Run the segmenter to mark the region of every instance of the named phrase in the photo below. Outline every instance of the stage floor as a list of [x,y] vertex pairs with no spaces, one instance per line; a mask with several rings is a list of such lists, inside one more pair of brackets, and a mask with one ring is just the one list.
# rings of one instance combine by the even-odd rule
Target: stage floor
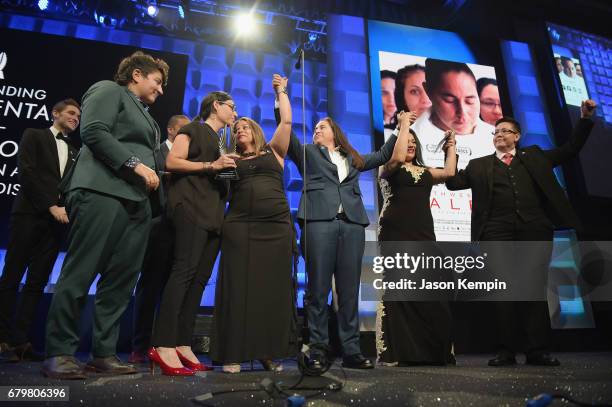
[[[495,369],[485,365],[490,355],[457,356],[457,367],[377,367],[373,370],[341,370],[339,360],[325,377],[345,383],[340,392],[327,392],[306,401],[308,406],[342,406],[347,405],[388,406],[400,405],[413,406],[524,406],[528,399],[542,393],[562,393],[585,402],[612,403],[612,353],[555,353],[563,365],[556,368],[522,366],[523,358],[519,358],[519,366]],[[220,369],[190,378],[172,378],[160,375],[150,376],[146,365],[142,365],[142,373],[134,375],[109,377],[93,374],[85,381],[57,381],[44,378],[39,372],[42,363],[0,363],[0,386],[70,386],[70,405],[123,407],[131,405],[156,406],[195,406],[190,399],[208,392],[245,388],[246,392],[221,394],[206,401],[204,405],[217,406],[284,406],[283,401],[273,401],[264,391],[257,391],[262,380],[268,377],[286,386],[296,383],[300,375],[294,361],[286,361],[284,372],[275,374],[263,371],[256,361],[254,370],[250,371],[250,364],[243,364],[243,372],[235,375],[223,374]],[[325,382],[324,378],[305,378],[301,386],[313,386]],[[44,405],[42,403],[19,402],[10,405]],[[298,390],[289,393],[312,394],[314,391]],[[551,406],[568,405],[556,400]],[[68,405],[54,402],[47,405]],[[86,361],[86,354],[79,358]],[[9,405],[0,401],[0,405]]]

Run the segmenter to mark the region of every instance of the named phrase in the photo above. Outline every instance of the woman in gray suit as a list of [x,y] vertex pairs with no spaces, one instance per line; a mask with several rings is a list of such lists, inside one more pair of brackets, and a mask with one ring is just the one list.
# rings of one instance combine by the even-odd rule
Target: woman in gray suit
[[362,200],[359,184],[360,173],[376,168],[390,160],[397,136],[392,136],[379,151],[364,155],[359,154],[351,145],[342,130],[331,118],[326,117],[316,125],[312,144],[303,145],[292,132],[288,153],[289,157],[296,163],[304,179],[304,188],[299,207],[298,219],[302,227],[302,236],[301,240],[308,278],[307,294],[305,304],[310,335],[310,348],[309,369],[324,370],[326,350],[329,344],[328,325],[328,308],[327,301],[334,275],[338,299],[338,309],[337,313],[339,336],[342,347],[344,367],[363,369],[373,368],[371,361],[363,357],[360,349],[359,338],[358,300],[361,267],[365,241],[365,228],[369,222]]

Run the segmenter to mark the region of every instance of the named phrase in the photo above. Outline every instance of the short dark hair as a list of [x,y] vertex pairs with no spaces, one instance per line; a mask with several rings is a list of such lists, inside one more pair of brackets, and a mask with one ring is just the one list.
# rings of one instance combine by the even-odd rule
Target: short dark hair
[[[476,83],[476,79],[471,69],[464,63],[435,59],[431,58],[427,58],[425,62],[425,73],[426,79],[425,79],[427,87],[426,91],[429,92],[436,90],[440,84],[442,79],[442,75],[451,72],[465,73],[471,76]],[[431,98],[432,95],[427,95]]]
[[150,55],[146,54],[141,51],[137,51],[122,60],[118,67],[113,80],[120,85],[124,86],[127,85],[133,81],[132,77],[134,70],[140,70],[145,77],[156,71],[159,71],[162,76],[162,82],[165,87],[167,85],[169,70],[169,66],[164,60],[154,58]]
[[80,110],[81,110],[79,103],[75,100],[71,98],[67,98],[69,99],[65,99],[58,102],[53,106],[52,111],[56,111],[61,113],[61,112],[69,106],[73,106]]
[[515,129],[518,133],[522,133],[521,127],[519,122],[513,118],[508,116],[506,116],[499,119],[495,122],[495,126],[505,122],[512,124]]
[[409,110],[404,98],[404,89],[406,78],[416,72],[420,71],[425,72],[425,67],[419,64],[414,64],[405,66],[397,72],[395,80],[396,80],[395,86],[394,97],[396,106],[398,112],[403,111],[408,112]]
[[198,115],[193,121],[207,120],[211,113],[213,113],[213,105],[215,101],[224,102],[229,100],[233,100],[231,96],[227,93],[222,91],[213,91],[208,94],[202,101],[200,107],[200,111]]
[[496,79],[490,78],[486,78],[482,77],[484,78],[479,78],[476,82],[477,92],[479,99],[481,96],[482,90],[487,86],[491,85],[496,86],[498,86]]
[[175,126],[179,120],[185,119],[186,120],[191,120],[188,116],[184,115],[175,115],[171,116],[167,124],[167,128],[170,128]]
[[398,75],[394,72],[389,70],[383,70],[379,73],[381,74],[381,79],[384,79],[389,78],[395,80],[397,76]]
[[567,62],[571,62],[574,63],[574,62],[571,58],[563,56],[562,55],[561,60],[562,64],[565,66]]

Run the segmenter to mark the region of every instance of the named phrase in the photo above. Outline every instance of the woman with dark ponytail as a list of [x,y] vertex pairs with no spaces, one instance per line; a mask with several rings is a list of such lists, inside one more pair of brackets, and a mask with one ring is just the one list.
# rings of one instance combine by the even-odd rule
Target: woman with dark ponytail
[[234,154],[220,155],[218,130],[226,126],[231,126],[237,116],[235,104],[228,93],[217,91],[207,95],[202,102],[199,114],[194,121],[179,130],[166,161],[166,169],[173,173],[168,192],[168,215],[175,229],[175,244],[173,264],[168,281],[165,287],[156,320],[149,355],[152,364],[158,364],[165,375],[192,375],[197,371],[213,369],[199,362],[191,348],[191,341],[196,315],[204,289],[211,274],[220,244],[220,233],[223,220],[227,190],[226,182],[214,179],[220,170],[236,167],[235,159],[239,157]]

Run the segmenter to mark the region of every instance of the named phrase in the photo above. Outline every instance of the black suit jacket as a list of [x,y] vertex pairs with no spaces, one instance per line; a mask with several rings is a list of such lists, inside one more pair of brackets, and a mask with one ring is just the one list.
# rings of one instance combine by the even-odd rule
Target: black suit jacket
[[[540,188],[546,199],[546,205],[544,209],[553,225],[557,228],[578,228],[580,223],[569,202],[563,190],[555,178],[553,168],[574,157],[584,145],[593,126],[593,121],[589,119],[581,119],[577,124],[569,141],[561,146],[550,150],[543,150],[538,146],[530,146],[523,148],[517,148],[517,154],[527,169],[536,186]],[[472,189],[471,239],[475,241],[479,240],[490,215],[493,190],[493,173],[496,156],[493,154],[488,156],[478,158],[470,161],[465,169],[459,171],[457,175],[447,180],[446,185],[449,190]]]
[[[18,161],[18,169],[21,188],[13,204],[12,213],[17,214],[48,214],[48,208],[54,205],[63,206],[58,186],[61,180],[58,152],[56,142],[50,129],[34,129],[28,128],[24,132],[19,144]],[[68,159],[63,173],[67,175],[73,164],[77,154],[76,148],[68,141]]]

